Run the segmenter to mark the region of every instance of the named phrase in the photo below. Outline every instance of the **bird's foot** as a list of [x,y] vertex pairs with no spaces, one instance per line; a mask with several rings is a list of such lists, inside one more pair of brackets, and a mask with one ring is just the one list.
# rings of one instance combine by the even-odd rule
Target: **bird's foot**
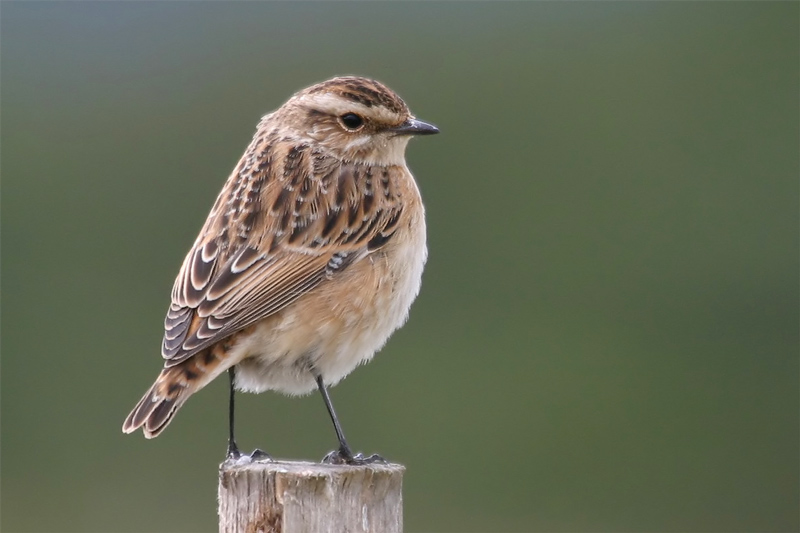
[[327,454],[322,460],[322,464],[343,465],[351,465],[356,466],[367,465],[376,463],[383,464],[389,464],[382,456],[375,454],[365,457],[360,453],[354,455],[348,450],[344,450],[340,448]]
[[239,459],[242,455],[240,451],[235,442],[229,440],[229,442],[226,454],[226,461],[234,461]]
[[272,461],[273,459],[269,454],[260,449],[256,448],[249,454],[243,454],[234,443],[233,445],[229,445],[226,458],[226,462],[236,462],[247,463],[259,461]]
[[256,448],[251,453],[249,456],[252,461],[263,461],[261,460],[269,461],[273,461],[273,458],[269,454],[264,451],[260,449]]

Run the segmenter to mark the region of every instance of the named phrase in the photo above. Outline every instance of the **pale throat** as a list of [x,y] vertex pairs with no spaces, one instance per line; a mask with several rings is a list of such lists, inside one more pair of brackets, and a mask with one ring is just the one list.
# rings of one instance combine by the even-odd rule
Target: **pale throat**
[[345,157],[355,162],[381,166],[405,166],[405,151],[411,136],[394,136],[379,135],[375,136],[365,136],[354,139],[348,143],[342,151]]

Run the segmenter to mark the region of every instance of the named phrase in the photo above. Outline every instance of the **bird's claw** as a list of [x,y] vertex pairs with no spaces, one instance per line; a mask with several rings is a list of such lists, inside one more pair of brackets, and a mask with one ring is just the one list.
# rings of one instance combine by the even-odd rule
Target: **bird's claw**
[[226,455],[226,461],[230,460],[234,461],[239,459],[242,455],[240,451],[236,445],[232,443],[230,443],[227,450]]
[[256,448],[249,454],[242,454],[239,449],[234,447],[235,448],[229,448],[227,453],[226,462],[235,462],[248,463],[260,461],[273,461],[273,458],[267,453],[260,449]]
[[263,461],[261,460],[273,461],[273,458],[266,452],[260,449],[256,448],[251,452],[250,457],[252,461]]
[[329,452],[322,460],[322,464],[343,465],[348,465],[359,466],[379,463],[384,465],[389,463],[381,456],[377,454],[375,454],[365,457],[360,453],[353,455],[343,450],[339,449]]

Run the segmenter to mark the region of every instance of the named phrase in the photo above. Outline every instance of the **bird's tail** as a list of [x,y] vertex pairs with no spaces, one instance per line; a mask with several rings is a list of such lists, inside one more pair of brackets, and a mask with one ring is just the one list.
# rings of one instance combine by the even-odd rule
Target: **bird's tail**
[[146,438],[153,438],[159,435],[170,422],[177,411],[190,396],[202,388],[226,369],[224,353],[218,345],[201,352],[174,366],[164,368],[156,380],[127,417],[122,427],[123,433],[130,433],[141,427]]

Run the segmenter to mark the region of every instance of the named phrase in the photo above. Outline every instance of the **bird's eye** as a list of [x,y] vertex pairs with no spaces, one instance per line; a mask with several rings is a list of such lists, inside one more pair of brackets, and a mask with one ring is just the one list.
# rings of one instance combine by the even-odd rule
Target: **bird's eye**
[[339,118],[343,126],[349,130],[354,131],[360,128],[364,123],[363,118],[357,114],[351,112],[341,115]]

